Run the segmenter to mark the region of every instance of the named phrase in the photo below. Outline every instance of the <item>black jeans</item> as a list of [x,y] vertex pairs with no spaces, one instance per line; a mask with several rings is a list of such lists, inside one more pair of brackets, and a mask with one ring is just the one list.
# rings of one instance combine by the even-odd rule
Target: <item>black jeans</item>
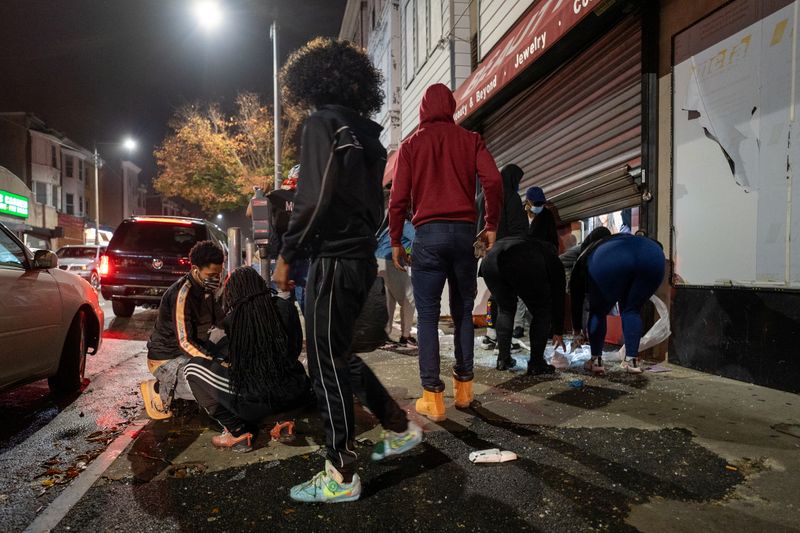
[[444,384],[440,377],[440,353],[438,327],[442,293],[446,281],[449,285],[450,309],[455,328],[454,337],[454,354],[456,362],[452,372],[459,381],[473,380],[474,356],[474,329],[472,312],[477,291],[477,261],[474,256],[475,225],[469,223],[451,222],[432,222],[417,227],[413,246],[412,281],[415,303],[418,315],[418,330],[419,360],[421,383],[424,389],[433,392],[444,391]]
[[500,254],[497,262],[498,268],[494,269],[485,267],[482,272],[486,283],[494,298],[498,309],[497,319],[495,325],[500,360],[509,360],[514,320],[517,306],[517,297],[522,299],[532,316],[529,332],[531,353],[528,367],[545,364],[544,353],[551,327],[552,314],[551,291],[544,258],[536,249],[520,244]]
[[375,259],[348,259],[321,257],[312,261],[307,285],[305,312],[308,361],[309,371],[326,432],[326,456],[348,482],[355,472],[357,455],[354,449],[355,430],[353,394],[378,418],[385,429],[402,433],[408,429],[407,416],[367,365],[350,350],[355,322],[365,303],[369,290],[377,276],[377,264]]

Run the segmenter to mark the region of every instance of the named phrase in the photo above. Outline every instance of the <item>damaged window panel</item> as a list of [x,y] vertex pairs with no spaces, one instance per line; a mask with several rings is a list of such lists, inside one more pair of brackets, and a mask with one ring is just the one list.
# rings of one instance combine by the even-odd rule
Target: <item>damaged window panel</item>
[[797,181],[798,127],[794,110],[798,104],[797,3],[788,0],[764,2],[741,0],[734,2],[674,37],[673,97],[673,255],[676,277],[685,285],[733,285],[800,288],[800,245],[791,239],[800,240],[800,185]]

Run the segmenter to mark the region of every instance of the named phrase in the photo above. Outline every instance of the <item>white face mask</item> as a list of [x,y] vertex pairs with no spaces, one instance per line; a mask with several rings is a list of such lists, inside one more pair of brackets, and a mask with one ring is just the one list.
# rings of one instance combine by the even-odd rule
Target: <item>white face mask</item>
[[532,206],[532,208],[531,209],[534,214],[538,214],[542,212],[544,208],[544,206]]

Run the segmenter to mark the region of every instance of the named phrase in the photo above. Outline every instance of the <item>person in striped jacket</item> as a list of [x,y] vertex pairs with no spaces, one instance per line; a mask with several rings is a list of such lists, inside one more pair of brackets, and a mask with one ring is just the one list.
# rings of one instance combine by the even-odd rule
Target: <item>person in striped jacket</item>
[[148,417],[155,419],[165,419],[171,416],[170,405],[174,399],[195,400],[182,369],[194,356],[212,360],[215,356],[215,347],[211,339],[214,328],[221,329],[224,316],[218,296],[223,271],[224,251],[212,241],[200,241],[189,251],[190,271],[171,286],[162,297],[156,322],[147,345],[148,351],[147,361],[148,369],[157,379],[142,382],[140,386]]

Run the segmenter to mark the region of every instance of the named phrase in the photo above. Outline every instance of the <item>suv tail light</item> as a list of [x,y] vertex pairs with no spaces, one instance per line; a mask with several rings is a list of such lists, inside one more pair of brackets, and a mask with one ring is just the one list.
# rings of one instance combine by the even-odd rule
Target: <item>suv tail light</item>
[[109,256],[105,254],[100,256],[99,274],[101,277],[105,277],[109,275],[111,271],[111,260]]

